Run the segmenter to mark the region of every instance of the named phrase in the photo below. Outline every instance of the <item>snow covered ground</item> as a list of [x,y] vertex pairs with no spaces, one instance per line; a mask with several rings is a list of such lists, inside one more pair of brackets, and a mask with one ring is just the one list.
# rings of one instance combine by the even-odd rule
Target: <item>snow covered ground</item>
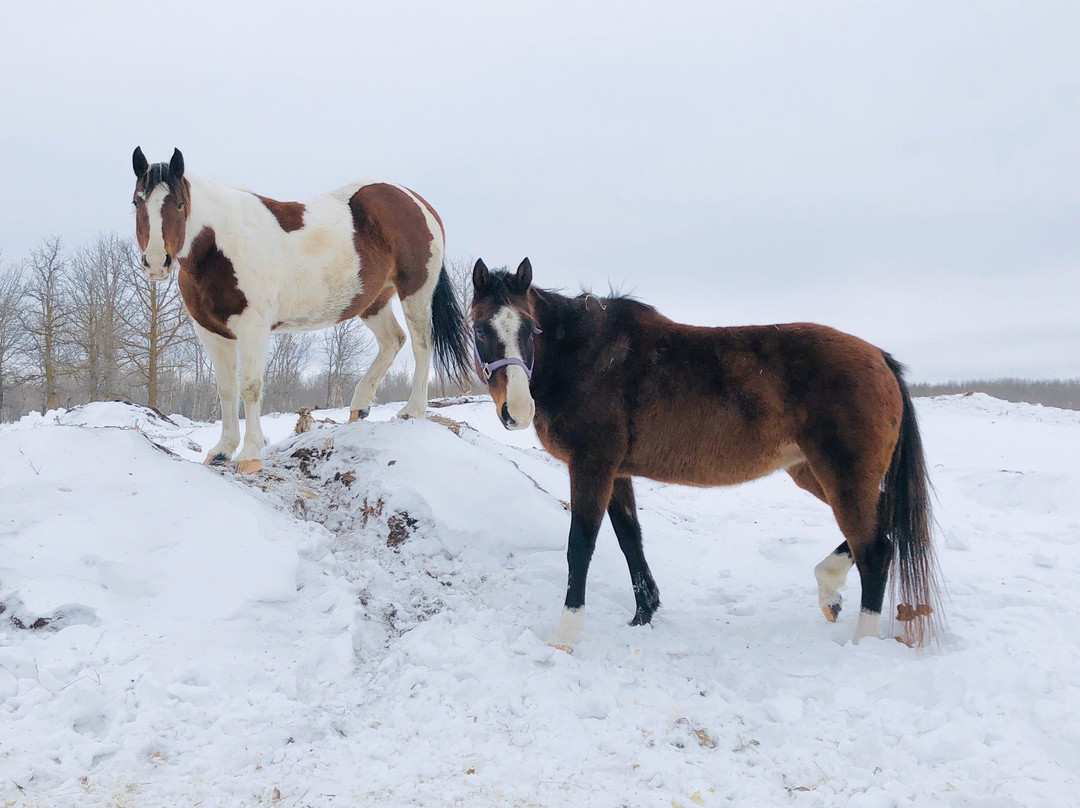
[[[663,806],[967,806],[1080,806],[1080,413],[1009,404],[978,395],[917,402],[938,501],[939,555],[948,590],[948,634],[941,646],[921,654],[887,638],[852,646],[853,609],[831,626],[819,614],[812,568],[841,538],[828,510],[780,474],[740,488],[703,490],[637,482],[646,549],[664,601],[652,628],[629,628],[634,596],[614,536],[605,525],[591,572],[586,626],[573,656],[546,647],[565,593],[566,470],[539,450],[533,432],[505,433],[486,400],[431,410],[444,421],[391,421],[395,406],[377,408],[370,421],[292,435],[295,416],[267,416],[264,472],[249,479],[198,464],[219,429],[119,404],[97,404],[0,428],[0,805],[31,806]],[[345,421],[346,411],[315,414]]]

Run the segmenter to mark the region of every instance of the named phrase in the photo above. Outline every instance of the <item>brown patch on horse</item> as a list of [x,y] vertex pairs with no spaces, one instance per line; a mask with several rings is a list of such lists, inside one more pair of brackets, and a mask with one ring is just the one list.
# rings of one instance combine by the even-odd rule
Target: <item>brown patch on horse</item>
[[235,336],[227,325],[228,318],[243,312],[248,304],[247,298],[239,288],[234,267],[228,257],[221,252],[216,243],[214,228],[204,227],[195,238],[188,256],[180,260],[179,285],[186,309],[190,315],[200,326],[220,336],[235,340]]
[[426,199],[416,192],[411,189],[408,189],[423,205],[429,213],[437,222],[442,232],[443,241],[445,242],[445,228],[439,215],[432,206],[428,203]]
[[149,213],[145,201],[137,198],[135,210],[136,214],[136,234],[139,247],[144,253],[148,245],[150,232]]
[[297,202],[282,202],[256,194],[255,195],[274,216],[282,230],[287,233],[302,229],[304,222],[305,204]]
[[362,186],[350,199],[349,204],[353,214],[355,247],[361,262],[360,277],[364,291],[353,300],[342,315],[342,319],[364,312],[375,303],[388,281],[394,285],[400,298],[404,299],[421,289],[428,280],[427,262],[430,258],[433,237],[423,212],[409,195],[395,186],[383,182]]
[[163,202],[161,210],[162,232],[165,248],[167,253],[174,256],[179,253],[183,246],[186,234],[186,225],[190,209],[190,184],[185,177],[181,182],[170,186],[170,190]]

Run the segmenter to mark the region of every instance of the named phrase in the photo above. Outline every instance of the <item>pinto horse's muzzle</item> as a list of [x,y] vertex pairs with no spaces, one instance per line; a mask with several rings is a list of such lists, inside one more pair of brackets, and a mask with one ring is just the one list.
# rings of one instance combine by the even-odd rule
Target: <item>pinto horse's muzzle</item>
[[145,252],[142,257],[142,265],[148,277],[153,281],[159,282],[166,280],[172,268],[173,262],[173,256],[166,252],[161,266],[154,266],[148,259]]

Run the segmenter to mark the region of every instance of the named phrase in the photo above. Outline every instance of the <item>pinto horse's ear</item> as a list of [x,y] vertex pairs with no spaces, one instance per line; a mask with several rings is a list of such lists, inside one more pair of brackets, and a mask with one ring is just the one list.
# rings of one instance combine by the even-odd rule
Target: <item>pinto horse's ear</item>
[[174,152],[170,161],[170,173],[175,181],[183,178],[184,168],[184,159],[180,150],[174,147]]
[[481,293],[486,289],[490,281],[490,272],[482,259],[477,259],[474,265],[472,277],[473,281],[474,292]]
[[140,146],[135,148],[132,158],[133,169],[137,178],[142,178],[146,173],[148,166],[148,162],[143,153]]
[[519,293],[525,293],[531,285],[532,281],[532,268],[529,259],[526,257],[519,266],[516,272],[514,280],[516,286]]

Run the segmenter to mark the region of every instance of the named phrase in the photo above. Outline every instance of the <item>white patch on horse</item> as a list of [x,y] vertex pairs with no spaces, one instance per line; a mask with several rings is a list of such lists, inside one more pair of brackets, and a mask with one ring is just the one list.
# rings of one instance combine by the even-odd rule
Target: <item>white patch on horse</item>
[[[507,377],[507,395],[506,404],[507,410],[514,423],[506,425],[511,429],[526,429],[532,422],[535,412],[535,403],[531,395],[529,379],[524,369],[516,364],[504,367]],[[514,358],[524,361],[519,342],[522,323],[520,312],[510,306],[504,306],[491,318],[490,323],[497,337],[504,347],[505,358]]]
[[853,639],[853,644],[858,644],[861,639],[868,637],[877,638],[879,635],[879,626],[880,614],[875,612],[871,612],[861,609]]
[[583,627],[585,616],[585,606],[575,609],[564,607],[559,625],[549,641],[550,646],[572,653],[574,643],[577,639]]
[[838,612],[842,602],[842,598],[838,591],[844,583],[853,564],[851,556],[845,553],[832,553],[815,566],[814,572],[819,588],[819,604],[826,616],[832,618],[827,611],[835,607],[834,612]]
[[145,259],[148,265],[147,273],[150,278],[157,281],[164,280],[168,273],[165,267],[167,252],[164,242],[162,209],[169,189],[166,183],[159,183],[146,198],[145,202],[149,223],[149,233],[147,246],[143,253]]

